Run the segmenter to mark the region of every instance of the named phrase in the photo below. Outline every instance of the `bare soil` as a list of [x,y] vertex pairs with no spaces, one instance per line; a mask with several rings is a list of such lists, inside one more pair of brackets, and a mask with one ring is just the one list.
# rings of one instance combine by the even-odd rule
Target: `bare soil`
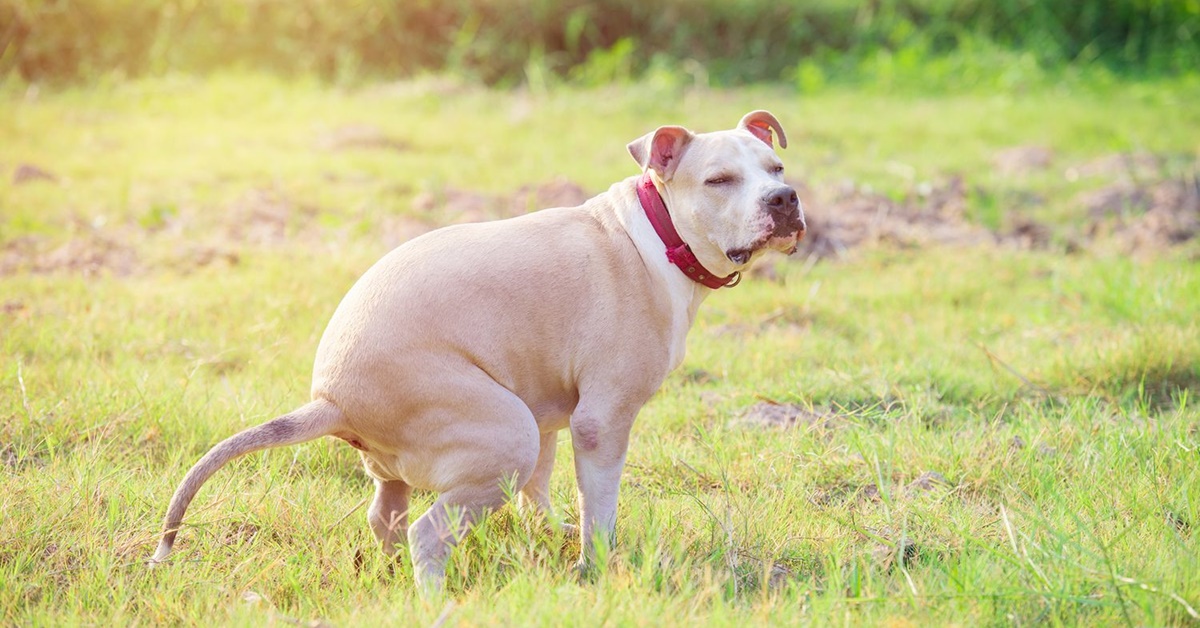
[[996,240],[994,234],[982,227],[971,223],[965,217],[967,198],[966,185],[961,177],[954,177],[942,182],[913,188],[898,199],[876,192],[867,187],[848,182],[832,188],[815,190],[794,182],[794,186],[800,191],[805,210],[808,232],[795,256],[802,259],[810,256],[825,257],[843,257],[849,250],[863,246],[890,245],[901,248],[914,248],[940,244],[973,245]]
[[[854,182],[812,187],[793,181],[803,200],[809,230],[792,260],[841,258],[862,247],[913,248],[997,244],[1023,249],[1065,247],[1067,251],[1114,246],[1129,254],[1149,254],[1192,242],[1200,235],[1200,161],[1180,167],[1178,158],[1147,153],[1112,154],[1067,167],[1062,174],[1067,183],[1096,182],[1069,201],[1085,219],[1084,225],[1050,226],[1027,216],[1026,206],[1042,202],[1034,193],[1000,197],[1006,206],[1002,229],[989,229],[970,220],[967,211],[979,191],[960,175],[914,185],[898,193],[885,194]],[[48,273],[132,275],[154,264],[185,270],[219,262],[237,264],[244,249],[347,238],[345,229],[320,224],[321,208],[294,198],[287,190],[276,187],[253,187],[224,207],[179,211],[159,224],[95,227],[78,218],[70,225],[68,238],[26,235],[0,244],[0,276],[22,273]],[[390,248],[440,225],[507,218],[549,207],[576,206],[592,195],[575,181],[559,178],[538,184],[525,185],[507,194],[492,194],[447,186],[417,194],[412,200],[413,214],[375,217],[372,232]],[[370,149],[407,150],[407,146],[374,127],[341,127],[319,137],[318,145],[330,150]],[[1056,155],[1041,146],[1024,146],[1003,150],[993,157],[999,173],[1016,179],[1054,167]],[[58,177],[39,167],[22,163],[12,174],[14,183],[55,183]],[[142,246],[152,239],[169,245],[174,257],[148,259]],[[771,279],[771,267],[754,275]]]
[[1055,157],[1053,150],[1039,145],[1028,145],[1008,148],[997,152],[992,159],[993,165],[1000,174],[1007,176],[1020,176],[1046,170],[1052,165]]
[[59,272],[89,276],[106,273],[122,276],[131,275],[139,267],[139,258],[133,247],[122,241],[104,234],[96,232],[77,236],[56,244],[47,239],[30,236],[21,237],[0,246],[0,276],[24,272],[39,274]]
[[782,403],[768,400],[758,402],[742,411],[730,424],[734,426],[765,428],[788,429],[800,427],[811,429],[832,429],[841,422],[838,416],[830,412],[794,404]]
[[494,195],[447,186],[439,189],[420,193],[413,199],[413,208],[420,214],[432,217],[435,223],[449,223],[474,222],[512,217],[545,208],[577,206],[592,196],[579,184],[564,178],[557,178],[543,184],[522,186],[512,193],[504,195]]

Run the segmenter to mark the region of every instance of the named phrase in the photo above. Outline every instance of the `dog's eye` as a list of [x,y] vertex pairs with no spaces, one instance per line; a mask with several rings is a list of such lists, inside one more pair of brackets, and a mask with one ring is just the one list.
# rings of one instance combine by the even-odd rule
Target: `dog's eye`
[[772,168],[772,173],[777,174],[781,174],[785,171],[783,165],[777,165]]
[[729,183],[732,179],[731,177],[723,175],[712,177],[706,180],[705,183],[707,185],[717,186],[722,185]]

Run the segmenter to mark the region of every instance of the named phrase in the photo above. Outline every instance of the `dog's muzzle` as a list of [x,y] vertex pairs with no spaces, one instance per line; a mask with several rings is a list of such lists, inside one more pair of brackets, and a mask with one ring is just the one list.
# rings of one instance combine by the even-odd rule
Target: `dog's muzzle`
[[795,189],[790,186],[783,186],[762,197],[760,202],[764,210],[772,219],[774,225],[771,237],[788,237],[795,233],[797,239],[801,238],[806,230],[806,225],[800,207],[800,203]]
[[750,246],[727,249],[726,254],[727,258],[739,265],[747,263],[754,252],[764,248],[769,248],[790,254],[795,251],[806,230],[806,226],[797,193],[791,186],[783,186],[760,198],[759,202],[761,210],[771,219],[770,231],[764,231]]

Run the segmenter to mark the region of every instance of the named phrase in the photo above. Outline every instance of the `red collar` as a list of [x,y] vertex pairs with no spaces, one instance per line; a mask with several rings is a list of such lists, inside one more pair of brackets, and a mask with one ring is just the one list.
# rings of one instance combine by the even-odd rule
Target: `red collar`
[[740,281],[740,273],[736,272],[726,277],[718,277],[703,267],[688,245],[684,243],[674,226],[669,213],[648,172],[642,177],[637,186],[637,192],[642,208],[660,239],[666,247],[666,258],[691,279],[712,289],[736,286]]

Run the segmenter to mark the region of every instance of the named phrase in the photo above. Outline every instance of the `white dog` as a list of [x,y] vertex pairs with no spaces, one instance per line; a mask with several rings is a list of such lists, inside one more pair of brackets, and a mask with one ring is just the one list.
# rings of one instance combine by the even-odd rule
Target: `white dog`
[[[589,564],[597,542],[612,542],[619,485],[632,424],[640,409],[684,357],[686,335],[703,300],[716,288],[735,285],[742,271],[765,249],[793,252],[806,227],[796,192],[783,181],[783,165],[772,148],[773,131],[786,148],[785,131],[768,111],[749,112],[734,130],[697,134],[678,126],[663,126],[627,146],[644,173],[617,183],[579,207],[550,209],[507,220],[442,228],[403,244],[371,267],[342,300],[321,340],[315,360],[311,402],[290,413],[244,431],[216,445],[188,473],[169,504],[163,537],[151,562],[160,562],[168,556],[186,509],[203,483],[226,462],[245,453],[333,435],[356,447],[378,490],[367,514],[370,527],[389,555],[407,534],[416,582],[425,591],[441,590],[448,555],[469,524],[506,501],[506,488],[520,489],[520,503],[550,514],[548,487],[559,429],[570,428],[578,486],[583,567]],[[425,514],[408,527],[409,497],[414,486],[441,494]]]

